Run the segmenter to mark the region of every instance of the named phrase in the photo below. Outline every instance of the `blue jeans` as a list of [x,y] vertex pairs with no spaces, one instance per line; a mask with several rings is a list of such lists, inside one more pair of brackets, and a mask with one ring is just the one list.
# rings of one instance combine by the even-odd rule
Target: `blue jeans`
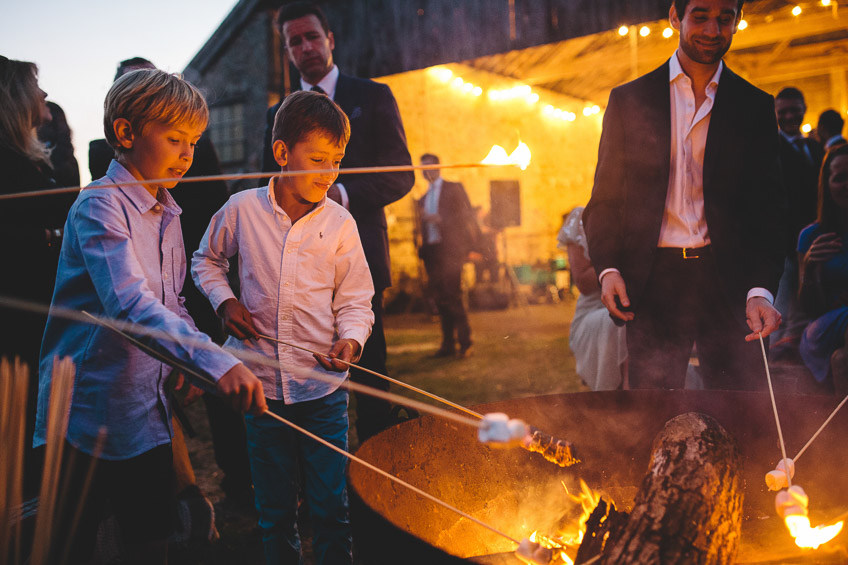
[[[245,414],[248,451],[266,560],[267,565],[302,563],[301,546],[297,526],[297,513],[299,477],[303,478],[305,499],[313,523],[313,547],[316,563],[329,565],[352,563],[352,542],[345,474],[347,458],[271,417]],[[268,409],[347,451],[348,415],[348,390],[340,388],[326,397],[289,405],[279,400],[268,400]]]

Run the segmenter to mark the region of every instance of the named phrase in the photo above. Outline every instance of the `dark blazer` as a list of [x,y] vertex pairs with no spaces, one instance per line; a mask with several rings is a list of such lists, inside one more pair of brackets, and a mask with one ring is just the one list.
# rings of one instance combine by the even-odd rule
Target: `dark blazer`
[[[396,102],[388,86],[373,81],[339,74],[334,99],[350,119],[351,136],[340,168],[349,168],[394,165],[411,165],[405,134]],[[402,172],[340,175],[338,182],[343,184],[349,198],[349,210],[356,221],[360,237],[376,290],[380,291],[391,286],[391,275],[386,217],[383,208],[405,196],[414,185],[414,173]],[[276,104],[267,111],[262,170],[272,172],[280,169],[273,157],[271,140],[274,117],[281,104]]]
[[[745,81],[725,66],[721,76],[711,116],[704,157],[704,195],[705,217],[718,270],[729,305],[739,304],[738,314],[743,317],[747,291],[758,286],[775,293],[783,267],[784,200],[778,152],[778,136],[772,97]],[[612,91],[604,119],[592,197],[583,214],[591,260],[598,274],[608,268],[617,268],[623,276],[631,302],[636,305],[650,275],[659,237],[669,183],[671,144],[669,66],[667,61],[660,68]]]
[[816,220],[817,214],[818,190],[818,178],[824,155],[823,147],[813,140],[807,138],[802,141],[810,152],[812,163],[797,151],[784,136],[780,134],[779,138],[780,148],[780,158],[787,198],[788,220],[786,238],[786,253],[788,257],[795,258],[797,251],[798,235],[802,229]]
[[[438,205],[438,213],[440,217],[439,229],[442,240],[442,250],[450,260],[461,265],[467,261],[469,251],[479,251],[479,244],[478,239],[479,231],[473,211],[466,193],[462,184],[443,180]],[[423,240],[424,235],[422,218],[424,211],[424,197],[416,201],[416,242],[420,250],[424,247]]]

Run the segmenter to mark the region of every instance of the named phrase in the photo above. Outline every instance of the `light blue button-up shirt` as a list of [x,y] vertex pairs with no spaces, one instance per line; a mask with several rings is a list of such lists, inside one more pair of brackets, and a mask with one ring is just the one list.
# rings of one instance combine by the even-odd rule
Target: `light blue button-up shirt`
[[[209,338],[197,330],[180,297],[186,270],[184,249],[179,219],[180,209],[167,191],[161,189],[157,200],[122,165],[113,160],[105,176],[82,191],[70,210],[66,224],[52,304],[163,331],[176,341],[139,338],[163,354],[192,368],[216,381],[239,361],[213,344]],[[34,446],[45,444],[53,356],[69,356],[77,366],[67,436],[72,445],[89,454],[93,452],[100,427],[105,427],[106,435],[100,458],[115,460],[128,459],[171,441],[170,410],[164,383],[171,369],[108,329],[49,315],[41,349],[38,404]],[[93,188],[111,182],[136,184],[105,188]]]

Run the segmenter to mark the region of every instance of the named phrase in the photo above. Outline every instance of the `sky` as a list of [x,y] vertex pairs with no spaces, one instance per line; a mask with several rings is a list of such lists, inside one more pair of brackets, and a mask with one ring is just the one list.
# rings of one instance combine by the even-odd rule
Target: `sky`
[[48,93],[48,99],[58,104],[64,109],[73,134],[73,142],[83,185],[90,181],[87,158],[89,140],[104,138],[102,118],[103,101],[113,79],[119,61],[136,56],[146,57],[161,69],[171,72],[181,72],[236,4],[234,0],[0,0],[0,54],[11,59],[34,62],[39,66],[39,86]]

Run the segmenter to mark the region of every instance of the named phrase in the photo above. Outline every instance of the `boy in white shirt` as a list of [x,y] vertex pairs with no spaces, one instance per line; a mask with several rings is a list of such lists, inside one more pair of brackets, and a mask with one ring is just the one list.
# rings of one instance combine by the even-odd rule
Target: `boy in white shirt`
[[[197,285],[221,317],[229,334],[228,347],[260,353],[279,362],[276,367],[250,366],[262,382],[270,410],[347,450],[347,390],[341,386],[347,375],[347,365],[337,360],[356,361],[374,323],[371,302],[373,286],[355,223],[348,211],[325,196],[335,181],[350,133],[348,118],[327,95],[305,91],[288,96],[276,115],[273,133],[273,153],[283,172],[316,170],[320,173],[273,177],[268,186],[237,193],[215,214],[192,261],[192,274]],[[351,538],[345,482],[346,458],[303,436],[274,419],[246,417],[249,456],[267,563],[299,563],[300,543],[296,525],[299,463],[303,465],[304,491],[313,521],[313,546],[317,563],[352,563]],[[237,300],[227,281],[228,259],[238,252],[241,300]],[[267,336],[328,353],[324,356],[312,355],[262,337]]]

